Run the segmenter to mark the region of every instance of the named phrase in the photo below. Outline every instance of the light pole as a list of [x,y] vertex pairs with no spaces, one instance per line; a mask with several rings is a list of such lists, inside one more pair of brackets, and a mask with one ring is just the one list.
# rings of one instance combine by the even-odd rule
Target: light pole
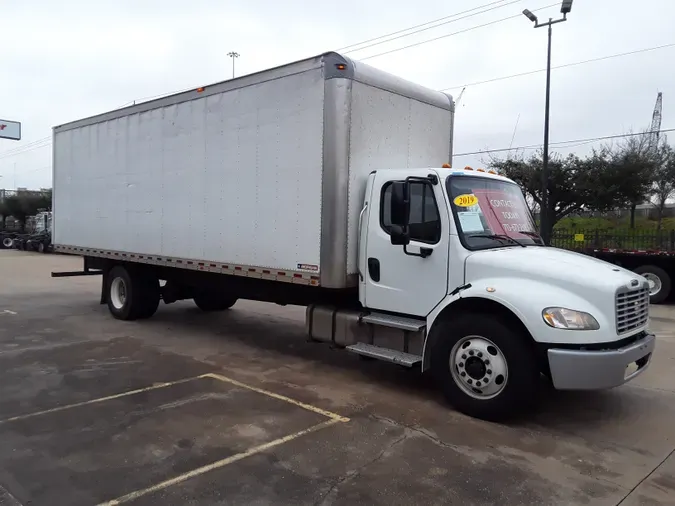
[[226,54],[232,58],[232,77],[234,80],[235,76],[235,59],[239,57],[240,55],[239,53],[232,51]]
[[548,227],[549,220],[548,211],[548,192],[549,170],[549,122],[550,98],[551,47],[552,25],[567,20],[567,16],[571,11],[573,0],[563,0],[561,6],[562,18],[555,20],[549,18],[548,22],[540,23],[535,15],[527,9],[522,12],[529,20],[535,23],[534,28],[548,26],[548,45],[546,77],[545,118],[544,133],[544,141],[543,162],[541,178],[542,195],[541,199],[540,218],[540,230],[542,234],[542,238],[547,246],[550,242]]

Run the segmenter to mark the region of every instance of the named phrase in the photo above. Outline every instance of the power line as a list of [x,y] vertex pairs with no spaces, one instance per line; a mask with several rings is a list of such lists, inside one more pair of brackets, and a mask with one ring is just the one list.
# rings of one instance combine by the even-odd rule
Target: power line
[[[494,21],[471,27],[459,31],[411,44],[398,48],[361,58],[359,60],[366,60],[389,54],[425,44],[456,35],[499,23],[512,19],[519,18],[522,14],[520,13],[515,15],[499,19]],[[559,5],[555,3],[536,9],[532,9],[532,12],[534,12],[542,10]]]
[[[475,10],[505,1],[506,0],[500,0],[500,2],[494,2],[449,16],[415,26],[370,40],[374,41],[404,32],[409,32],[386,39],[368,44],[362,47],[351,49],[347,49],[350,47],[365,44],[364,42],[338,49],[337,52],[344,51],[348,53],[358,51],[413,35],[419,33],[452,23],[498,9],[520,2],[522,0],[512,0],[505,4],[494,6],[479,12],[474,12],[460,17],[456,17]],[[452,19],[435,24],[434,23],[450,17],[455,17],[455,19]],[[433,26],[427,26],[423,28],[418,27],[433,24]],[[416,27],[420,29],[415,30]]]
[[27,153],[34,150],[43,148],[51,145],[50,137],[47,137],[20,147],[16,148],[0,153],[0,160]]
[[422,27],[451,18],[477,10],[486,7],[506,1],[504,0],[497,0],[474,8],[439,18],[430,21],[393,32],[356,43],[336,49],[335,51],[338,52],[350,50],[351,51],[354,46],[358,46],[372,42],[384,38],[395,35]]
[[[663,45],[652,47],[621,53],[619,53],[571,63],[553,66],[550,68],[555,69],[565,68],[595,62],[626,56],[662,49],[675,46],[675,43],[672,43]],[[462,88],[466,86],[474,86],[508,79],[530,75],[541,72],[545,72],[546,68],[514,74],[490,79],[482,81],[478,81],[461,85],[444,88],[438,91],[445,91]]]
[[[578,145],[586,144],[599,141],[606,140],[644,135],[649,135],[656,132],[649,131],[647,132],[635,133],[611,135],[599,137],[578,139],[573,140],[552,142],[551,141],[550,145],[578,143]],[[532,144],[534,145],[517,146],[519,147],[494,149],[454,154],[455,157],[494,153],[499,152],[514,151],[524,149],[536,149],[542,147],[542,144]],[[659,133],[665,133],[675,131],[675,127],[670,129],[661,129]],[[573,147],[575,146],[557,146],[561,148],[566,148]]]

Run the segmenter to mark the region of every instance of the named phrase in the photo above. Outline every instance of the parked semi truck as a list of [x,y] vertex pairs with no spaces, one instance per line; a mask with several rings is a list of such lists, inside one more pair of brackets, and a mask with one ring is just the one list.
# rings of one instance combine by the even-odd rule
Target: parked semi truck
[[102,275],[101,300],[116,319],[131,320],[152,317],[160,304],[191,298],[202,311],[224,311],[241,299],[306,306],[306,328],[311,339],[367,357],[431,372],[452,405],[468,415],[496,421],[520,412],[534,399],[542,373],[559,389],[607,389],[629,381],[648,368],[656,340],[648,331],[649,289],[645,278],[588,256],[543,246],[521,191],[511,180],[489,171],[451,168],[454,106],[453,97],[415,84],[334,53],[327,54],[58,126],[53,129],[54,184],[53,231],[55,250],[84,257],[83,271],[52,275]]

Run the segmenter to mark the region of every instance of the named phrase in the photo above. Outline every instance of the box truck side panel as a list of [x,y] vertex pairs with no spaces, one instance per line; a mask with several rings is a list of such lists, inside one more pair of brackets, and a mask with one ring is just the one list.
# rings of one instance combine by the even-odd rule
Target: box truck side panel
[[440,167],[445,163],[451,162],[453,116],[451,110],[450,98],[439,93],[445,103],[443,107],[363,83],[354,81],[352,88],[351,125],[350,132],[350,156],[349,207],[347,256],[348,260],[348,274],[357,273],[357,262],[358,216],[362,207],[367,177],[371,171],[392,168]]
[[106,120],[55,131],[55,238],[55,244],[200,260],[292,270],[298,270],[298,264],[320,265],[320,252],[324,78],[320,66],[309,70],[230,90]]

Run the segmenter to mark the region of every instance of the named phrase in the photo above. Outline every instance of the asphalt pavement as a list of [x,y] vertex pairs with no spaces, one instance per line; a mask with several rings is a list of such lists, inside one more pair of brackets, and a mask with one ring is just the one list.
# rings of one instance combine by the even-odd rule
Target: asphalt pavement
[[77,270],[81,259],[4,250],[0,252],[0,506],[125,504],[198,505],[327,505],[382,504],[536,505],[553,504],[628,505],[675,504],[675,306],[653,306],[651,327],[659,336],[652,368],[629,385],[603,392],[561,393],[542,387],[542,404],[529,418],[509,425],[481,422],[453,411],[427,377],[397,366],[359,360],[354,356],[304,339],[304,309],[241,301],[223,314],[202,314],[189,300],[161,307],[153,319],[136,322],[117,322],[98,301],[100,280],[96,277],[50,278],[52,270]]

